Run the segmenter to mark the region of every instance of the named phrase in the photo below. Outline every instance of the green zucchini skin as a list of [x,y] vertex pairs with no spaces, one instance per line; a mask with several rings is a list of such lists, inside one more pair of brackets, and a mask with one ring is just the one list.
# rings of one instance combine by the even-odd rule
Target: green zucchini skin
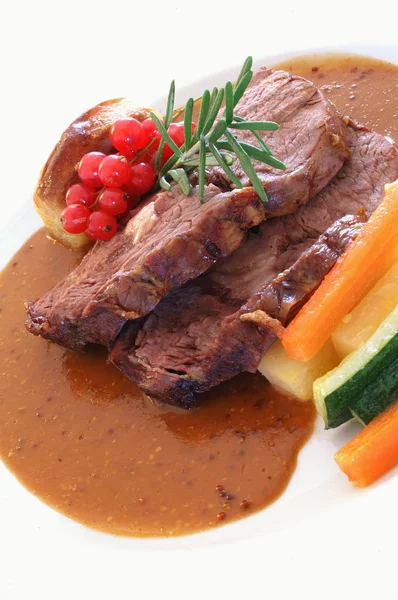
[[351,394],[356,393],[356,389],[349,390],[350,387],[354,387],[351,384],[351,379],[345,385],[339,388],[334,392],[326,397],[327,424],[324,429],[330,429],[335,428],[352,419],[353,415],[347,403],[347,393],[351,392]]
[[398,385],[398,334],[396,334],[374,357],[348,380],[325,398],[328,421],[327,429],[337,427],[355,417],[366,424],[385,409],[388,405],[398,397],[397,391]]
[[398,356],[388,367],[384,369],[381,375],[374,381],[369,384],[361,397],[355,403],[350,406],[351,411],[354,416],[365,425],[371,422],[376,416],[382,412],[394,401],[398,398]]

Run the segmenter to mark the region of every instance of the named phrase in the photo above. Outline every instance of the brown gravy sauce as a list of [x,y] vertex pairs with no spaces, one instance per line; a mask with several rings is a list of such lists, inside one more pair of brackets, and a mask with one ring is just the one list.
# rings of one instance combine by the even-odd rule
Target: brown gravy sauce
[[305,77],[315,83],[338,108],[342,114],[349,116],[373,130],[383,135],[387,135],[398,141],[398,66],[390,63],[362,56],[350,55],[324,55],[293,58],[276,66]]
[[[2,274],[0,282],[0,363],[2,367],[0,386],[0,456],[8,467],[31,492],[65,515],[93,528],[122,535],[145,536],[177,535],[199,531],[241,518],[270,504],[283,492],[294,470],[298,452],[311,433],[315,415],[313,403],[302,403],[275,390],[260,376],[243,375],[211,391],[200,408],[189,413],[155,405],[107,361],[105,350],[93,349],[83,354],[73,353],[30,335],[24,329],[24,302],[42,294],[75,266],[80,256],[54,245],[45,238],[44,230],[40,230],[19,250]],[[397,112],[398,68],[386,63],[358,57],[332,57],[325,59],[296,59],[281,66],[310,78],[320,85],[341,110],[382,133],[397,137]]]

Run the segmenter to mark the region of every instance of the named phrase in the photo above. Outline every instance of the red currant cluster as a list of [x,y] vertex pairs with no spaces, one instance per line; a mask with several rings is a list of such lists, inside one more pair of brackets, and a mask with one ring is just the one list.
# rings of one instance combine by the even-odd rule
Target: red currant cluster
[[[132,117],[115,122],[110,131],[110,140],[118,153],[107,155],[101,152],[90,152],[83,156],[77,168],[80,181],[69,188],[66,195],[66,207],[61,214],[61,222],[64,229],[71,234],[85,233],[88,238],[94,240],[108,240],[117,232],[117,220],[126,215],[154,185],[156,177],[154,165],[156,154],[160,144],[161,136],[152,120],[148,118],[141,123]],[[175,143],[180,147],[184,142],[184,129],[182,123],[171,123],[167,131]],[[166,143],[162,149],[161,167],[174,153]]]

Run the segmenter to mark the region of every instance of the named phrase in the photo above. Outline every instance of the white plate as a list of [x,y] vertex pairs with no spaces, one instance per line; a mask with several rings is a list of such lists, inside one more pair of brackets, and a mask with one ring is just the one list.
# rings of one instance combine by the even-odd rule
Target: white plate
[[[181,538],[148,540],[119,538],[94,532],[60,515],[29,494],[4,467],[0,465],[1,510],[0,515],[0,534],[5,556],[0,566],[2,589],[23,591],[28,595],[30,581],[36,590],[41,589],[40,597],[121,598],[139,595],[146,599],[160,594],[195,598],[201,596],[233,598],[257,594],[270,595],[271,599],[305,595],[310,598],[318,586],[321,597],[349,597],[349,590],[361,590],[362,597],[398,598],[392,585],[397,552],[395,543],[390,549],[388,540],[396,541],[398,530],[397,507],[398,479],[393,472],[379,483],[364,491],[354,489],[339,471],[333,460],[333,454],[353,433],[352,424],[335,432],[324,432],[319,420],[314,434],[300,454],[296,472],[282,498],[270,507],[244,520],[203,533]],[[0,243],[0,266],[4,265],[24,241],[41,223],[29,200],[16,217],[8,235]],[[207,86],[224,82],[238,71],[234,68],[208,77],[180,91],[177,100],[180,104],[192,94],[195,98]],[[368,46],[344,48],[350,52],[366,54],[398,63],[398,46]],[[295,54],[257,59],[255,65],[271,65]],[[383,576],[383,582],[367,575],[368,568]],[[18,581],[19,565],[23,565],[22,574],[26,580]],[[153,104],[161,110],[163,99]],[[21,597],[10,593],[7,598]],[[380,596],[380,584],[385,592]],[[329,51],[345,49],[340,46]]]

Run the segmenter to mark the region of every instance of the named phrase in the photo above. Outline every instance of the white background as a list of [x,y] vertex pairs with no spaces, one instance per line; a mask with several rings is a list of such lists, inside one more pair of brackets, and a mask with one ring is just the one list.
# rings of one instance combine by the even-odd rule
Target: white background
[[29,1],[5,0],[0,15],[1,85],[1,206],[0,233],[10,214],[31,192],[41,167],[64,128],[85,109],[107,98],[125,96],[145,105],[151,100],[167,93],[170,80],[175,77],[178,88],[206,74],[240,64],[249,53],[258,57],[282,53],[287,50],[350,42],[398,43],[397,21],[398,9],[396,1],[320,0],[199,0],[195,2],[170,0],[99,0]]
[[[1,83],[1,152],[0,237],[30,197],[41,166],[63,129],[83,110],[109,97],[128,96],[143,106],[166,93],[172,77],[179,88],[205,75],[239,64],[249,54],[258,57],[311,48],[348,43],[397,43],[398,4],[381,0],[369,6],[363,1],[245,1],[153,2],[110,0],[106,2],[7,2],[0,15]],[[309,598],[338,599],[364,598],[397,599],[397,487],[377,486],[371,494],[351,496],[343,511],[324,490],[325,507],[319,506],[313,515],[299,502],[296,518],[283,523],[283,514],[267,536],[195,548],[194,537],[179,545],[132,544],[95,534],[87,534],[24,493],[13,499],[6,477],[0,479],[0,596],[2,600],[135,598],[145,600],[159,597],[179,599]],[[314,477],[323,480],[322,461],[314,472]],[[46,529],[38,526],[46,513]]]

